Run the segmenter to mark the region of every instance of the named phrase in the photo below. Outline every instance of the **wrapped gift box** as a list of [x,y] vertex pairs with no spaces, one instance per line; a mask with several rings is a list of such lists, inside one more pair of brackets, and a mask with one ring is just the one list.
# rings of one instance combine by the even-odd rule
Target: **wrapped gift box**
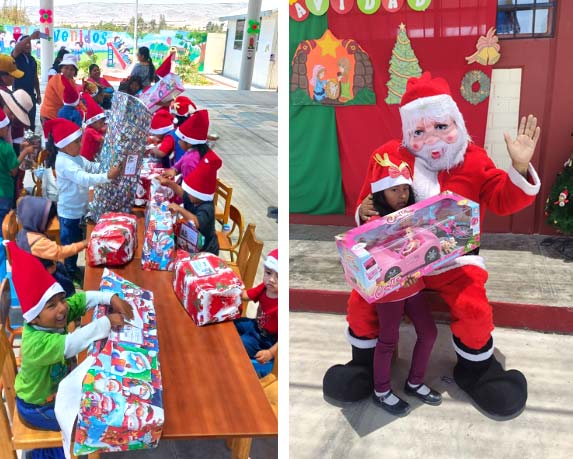
[[[127,325],[119,332],[112,331],[108,339],[93,343],[88,349],[88,355],[95,357],[95,362],[83,379],[81,401],[75,432],[74,455],[81,455],[96,452],[137,450],[156,447],[161,436],[164,419],[162,400],[162,388],[156,322],[152,292],[140,288],[136,285],[105,269],[101,283],[102,290],[121,292],[122,297],[134,307],[142,322],[142,329]],[[107,306],[100,305],[94,311],[94,319],[106,314]]]
[[400,288],[409,276],[417,277],[425,275],[448,264],[454,259],[478,247],[480,238],[479,204],[450,192],[445,192],[388,215],[374,220],[335,237],[337,247],[347,282],[371,303]]
[[182,80],[176,75],[171,72],[140,95],[139,98],[153,114],[159,108],[162,101],[173,99],[185,90]]
[[175,267],[174,289],[177,296],[197,326],[231,320],[240,317],[241,295],[244,285],[235,272],[220,258],[212,254],[204,252],[192,255],[179,250]]
[[[135,206],[146,206],[150,196],[150,191],[152,179],[161,175],[165,169],[161,167],[161,160],[157,158],[145,156],[143,159],[138,182],[135,194]],[[171,196],[173,193],[169,188]]]
[[109,266],[119,266],[128,262],[133,258],[137,243],[137,220],[134,215],[122,213],[107,213],[102,216],[92,231],[87,251],[87,259],[90,266],[106,265]]
[[163,193],[156,192],[150,200],[146,209],[145,230],[144,240],[142,252],[142,269],[147,270],[172,270],[176,254],[174,227],[174,220],[173,216],[168,208],[169,202]]

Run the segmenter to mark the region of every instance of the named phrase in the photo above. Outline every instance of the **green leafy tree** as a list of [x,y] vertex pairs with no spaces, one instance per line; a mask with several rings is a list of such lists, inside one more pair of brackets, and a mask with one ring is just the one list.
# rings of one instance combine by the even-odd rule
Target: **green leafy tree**
[[565,164],[562,172],[558,174],[554,184],[550,191],[549,195],[546,202],[545,214],[547,218],[547,222],[551,225],[557,227],[559,231],[565,234],[573,234],[573,153]]
[[159,30],[164,30],[168,28],[167,25],[165,17],[165,15],[160,13],[158,26]]
[[199,64],[192,62],[190,58],[188,53],[184,53],[179,56],[176,72],[182,80],[186,83],[194,85],[207,85],[211,84],[208,80],[199,73]]
[[5,0],[0,10],[0,24],[27,25],[31,24],[22,1],[14,0],[16,1]]
[[386,104],[399,104],[402,97],[406,89],[406,82],[411,77],[418,77],[422,75],[422,70],[415,55],[406,32],[406,28],[404,24],[400,24],[397,39],[391,55],[389,74],[391,79],[387,82],[388,94],[385,100]]

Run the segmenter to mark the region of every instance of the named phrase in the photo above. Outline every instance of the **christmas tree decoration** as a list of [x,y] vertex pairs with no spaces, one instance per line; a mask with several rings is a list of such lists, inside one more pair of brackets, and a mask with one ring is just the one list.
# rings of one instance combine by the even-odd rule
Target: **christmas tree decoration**
[[400,23],[397,39],[392,54],[389,71],[390,75],[390,79],[387,83],[388,90],[388,94],[385,100],[386,104],[399,104],[406,89],[406,82],[411,77],[420,77],[422,73],[418,60],[411,46],[411,44],[406,32],[406,24]]
[[370,58],[357,42],[351,39],[338,40],[328,28],[321,37],[315,40],[305,40],[299,44],[292,61],[291,92],[291,104],[296,105],[354,105],[375,104],[375,98],[373,80],[373,69]]
[[501,56],[499,52],[500,50],[500,46],[498,42],[498,38],[495,34],[496,29],[493,27],[488,30],[486,36],[479,37],[476,47],[477,51],[472,55],[465,58],[468,64],[471,64],[477,62],[482,65],[493,65],[498,62]]
[[573,234],[573,199],[570,195],[573,188],[573,154],[565,163],[563,171],[558,174],[555,182],[551,189],[546,202],[545,215],[549,224],[555,226],[562,234]]
[[474,70],[466,73],[462,80],[460,90],[462,95],[465,100],[474,105],[476,105],[484,101],[489,96],[490,90],[490,80],[486,74],[479,70]]

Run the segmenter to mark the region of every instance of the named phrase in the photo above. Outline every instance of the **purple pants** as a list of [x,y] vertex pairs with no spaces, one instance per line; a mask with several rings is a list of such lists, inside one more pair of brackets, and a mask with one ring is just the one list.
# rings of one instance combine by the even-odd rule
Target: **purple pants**
[[419,293],[404,300],[393,302],[375,304],[379,322],[379,333],[374,356],[374,387],[377,392],[385,392],[391,389],[391,359],[399,338],[399,327],[404,312],[412,320],[417,334],[417,340],[413,352],[412,362],[408,379],[411,384],[417,385],[423,383],[425,374],[431,351],[437,336],[437,328],[431,315],[429,306],[423,300],[422,295]]

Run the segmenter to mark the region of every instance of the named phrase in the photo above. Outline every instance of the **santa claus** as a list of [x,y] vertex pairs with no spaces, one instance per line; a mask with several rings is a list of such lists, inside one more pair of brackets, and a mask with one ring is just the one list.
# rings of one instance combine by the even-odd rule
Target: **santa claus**
[[[482,221],[487,208],[498,215],[509,215],[523,209],[534,201],[540,187],[539,177],[530,162],[541,132],[535,117],[521,118],[516,139],[504,134],[512,165],[507,172],[496,168],[484,149],[473,144],[467,132],[464,121],[445,80],[424,73],[420,78],[410,78],[401,101],[400,111],[404,139],[391,141],[374,150],[358,201],[357,220],[361,223],[376,214],[370,193],[371,176],[377,166],[374,157],[385,153],[398,154],[413,169],[413,185],[417,202],[448,190],[479,203]],[[454,380],[486,414],[501,418],[517,416],[523,409],[527,399],[527,383],[523,374],[516,370],[504,370],[494,355],[492,308],[487,300],[485,286],[488,275],[483,259],[476,251],[458,258],[449,265],[423,278],[427,288],[438,292],[450,308],[453,346],[457,356],[457,363],[454,369]],[[369,396],[372,391],[372,359],[378,333],[378,321],[374,308],[357,295],[350,295],[347,317],[348,324],[347,336],[352,346],[353,359],[345,365],[335,365],[328,370],[324,377],[323,388],[325,395],[343,401],[353,401]]]

